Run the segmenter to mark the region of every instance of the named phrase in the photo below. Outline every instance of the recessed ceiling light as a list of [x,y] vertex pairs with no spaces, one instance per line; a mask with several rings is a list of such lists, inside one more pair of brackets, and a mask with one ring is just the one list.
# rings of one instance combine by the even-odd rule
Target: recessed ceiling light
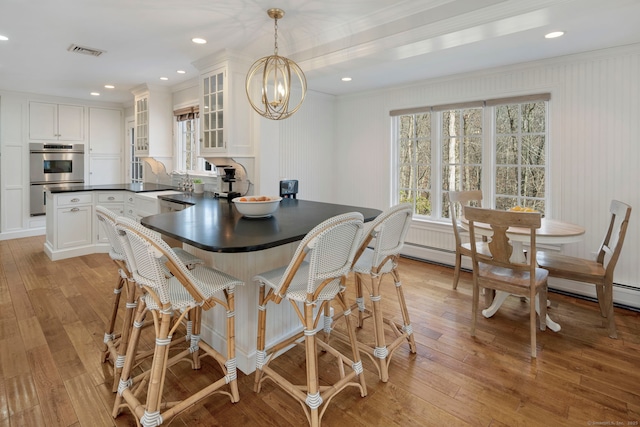
[[105,88],[109,89],[113,89],[116,87],[113,85],[108,84],[104,86]]
[[100,93],[96,92],[91,92],[90,94],[93,96],[100,96]]
[[350,77],[343,77],[341,80],[345,82],[353,81],[352,80],[352,78]]
[[177,70],[177,73],[180,74],[186,74],[186,71],[182,70]]
[[9,39],[8,37],[1,35],[0,36],[0,41],[8,41]]
[[167,77],[160,77],[160,80],[166,81],[169,80]]
[[197,37],[192,39],[192,42],[198,44],[206,44],[207,42],[206,40],[202,38],[197,38]]
[[553,31],[555,32],[551,32],[545,35],[545,38],[549,39],[554,38],[560,37],[564,35],[564,32],[562,31]]

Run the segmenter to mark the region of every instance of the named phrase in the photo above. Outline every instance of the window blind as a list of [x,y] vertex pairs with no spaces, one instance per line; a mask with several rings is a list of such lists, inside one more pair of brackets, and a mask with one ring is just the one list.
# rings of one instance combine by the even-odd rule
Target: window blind
[[426,113],[436,111],[442,111],[491,106],[522,103],[528,102],[547,101],[551,99],[551,93],[540,93],[542,94],[523,95],[511,97],[505,97],[486,100],[482,100],[456,103],[444,104],[432,106],[426,106],[410,108],[391,110],[389,114],[393,117],[398,116],[405,115]]

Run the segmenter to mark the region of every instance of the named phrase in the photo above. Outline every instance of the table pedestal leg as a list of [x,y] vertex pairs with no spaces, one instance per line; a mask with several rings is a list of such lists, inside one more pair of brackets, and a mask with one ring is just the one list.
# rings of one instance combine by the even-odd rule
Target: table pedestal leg
[[[486,318],[492,317],[494,315],[510,294],[507,292],[501,291],[497,291],[492,303],[487,309],[482,310],[482,315]],[[561,330],[561,326],[555,322],[547,315],[546,318],[546,324],[552,331],[557,332]],[[536,311],[539,315],[539,299],[540,298],[536,297]]]

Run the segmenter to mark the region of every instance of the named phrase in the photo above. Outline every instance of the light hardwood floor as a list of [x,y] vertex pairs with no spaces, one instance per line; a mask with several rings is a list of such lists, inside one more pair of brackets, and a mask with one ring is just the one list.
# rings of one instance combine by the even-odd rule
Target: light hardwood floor
[[[401,260],[400,270],[417,344],[417,355],[409,354],[406,345],[396,351],[390,369],[390,382],[379,383],[372,363],[363,358],[369,395],[362,399],[353,387],[335,396],[323,419],[323,426],[539,426],[637,425],[640,420],[640,313],[615,309],[619,340],[610,340],[595,303],[551,293],[549,315],[562,325],[562,332],[538,332],[538,359],[529,358],[528,308],[518,299],[512,296],[492,319],[479,319],[476,339],[469,336],[471,305],[471,275],[463,272],[457,292],[451,289],[453,269],[405,259]],[[117,272],[106,253],[52,262],[43,253],[43,236],[0,242],[0,426],[134,426],[134,420],[126,410],[115,420],[110,416],[113,399],[109,366],[100,363],[103,333]],[[259,395],[253,392],[253,375],[239,374],[240,402],[232,405],[224,395],[213,396],[175,418],[170,425],[227,426],[303,426],[307,424],[300,406],[268,381]],[[207,382],[207,371],[218,369],[207,362],[201,371],[193,371],[185,364],[173,368],[167,378],[167,389],[174,395]],[[291,374],[304,374],[304,355],[296,348],[279,359]],[[389,297],[384,302],[384,311],[395,313],[393,284],[386,282]]]

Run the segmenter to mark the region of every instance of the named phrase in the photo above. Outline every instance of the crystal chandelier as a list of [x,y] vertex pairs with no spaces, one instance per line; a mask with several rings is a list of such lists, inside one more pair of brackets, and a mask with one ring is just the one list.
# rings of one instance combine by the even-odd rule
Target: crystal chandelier
[[[257,60],[251,67],[246,78],[246,91],[248,99],[253,109],[262,116],[272,120],[286,119],[295,113],[301,106],[306,94],[306,79],[300,67],[292,60],[278,55],[278,20],[284,16],[284,11],[277,8],[271,8],[266,12],[274,21],[275,35],[274,54]],[[256,88],[256,83],[260,81],[260,87]],[[292,94],[292,88],[299,87],[294,90],[295,95]]]

